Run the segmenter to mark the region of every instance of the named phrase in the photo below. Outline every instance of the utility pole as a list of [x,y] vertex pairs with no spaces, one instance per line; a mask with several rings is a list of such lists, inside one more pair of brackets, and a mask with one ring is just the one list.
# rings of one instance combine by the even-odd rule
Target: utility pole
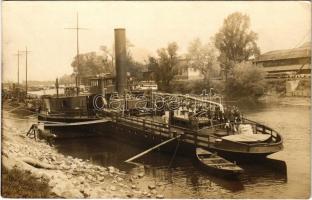
[[77,71],[75,79],[76,79],[76,83],[77,97],[79,93],[79,87],[78,83],[79,81],[78,76],[79,78],[78,70],[80,62],[79,61],[79,30],[88,29],[86,28],[79,27],[79,16],[77,12],[76,24],[76,27],[68,28],[64,28],[67,29],[71,29],[76,30],[76,43],[77,47],[76,52],[77,50],[76,54],[77,53],[76,57],[77,61],[77,65],[76,67]]
[[17,85],[19,88],[19,59],[21,55],[22,55],[20,51],[18,50],[17,54],[13,54],[16,56],[17,56],[17,62],[18,60],[17,64],[18,62],[17,68],[18,66],[17,71]]
[[21,51],[25,53],[25,59],[26,57],[25,63],[26,61],[25,65],[26,69],[26,80],[25,83],[26,81],[25,87],[26,97],[27,99],[28,84],[28,68],[27,63],[28,65],[28,59],[27,61],[28,57],[28,54],[32,51],[28,51],[27,48],[27,47],[26,45],[25,51]]

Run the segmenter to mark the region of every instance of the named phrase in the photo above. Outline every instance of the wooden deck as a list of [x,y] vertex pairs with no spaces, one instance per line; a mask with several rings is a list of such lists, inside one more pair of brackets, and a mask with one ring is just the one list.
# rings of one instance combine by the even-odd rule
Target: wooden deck
[[154,120],[147,120],[146,118],[121,116],[114,116],[112,119],[112,123],[117,127],[123,127],[123,130],[138,132],[143,135],[147,137],[157,138],[161,141],[168,139],[173,138],[178,135],[181,135],[180,141],[185,144],[187,144],[195,147],[199,147],[212,150],[230,152],[241,154],[250,154],[267,155],[282,150],[283,146],[282,143],[282,139],[279,134],[275,131],[263,125],[254,123],[253,126],[255,133],[262,134],[266,137],[272,138],[268,141],[256,141],[252,143],[238,141],[222,140],[222,136],[217,136],[218,132],[224,134],[227,130],[221,129],[222,125],[217,125],[214,127],[208,127],[203,130],[198,130],[176,126],[163,123],[158,121],[154,117]]

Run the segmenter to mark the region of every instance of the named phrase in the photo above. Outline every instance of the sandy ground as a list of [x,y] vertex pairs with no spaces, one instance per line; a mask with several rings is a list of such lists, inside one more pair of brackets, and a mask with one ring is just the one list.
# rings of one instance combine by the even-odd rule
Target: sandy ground
[[[10,123],[2,123],[2,164],[10,170],[15,167],[22,171],[27,171],[40,180],[46,179],[52,191],[56,196],[66,198],[163,198],[162,194],[157,193],[158,186],[152,183],[148,185],[139,184],[141,179],[144,175],[144,167],[141,167],[136,174],[128,174],[112,166],[106,167],[95,165],[89,161],[62,155],[44,141],[36,141],[32,138],[26,137],[25,130],[7,125]],[[4,118],[7,116],[3,113]]]

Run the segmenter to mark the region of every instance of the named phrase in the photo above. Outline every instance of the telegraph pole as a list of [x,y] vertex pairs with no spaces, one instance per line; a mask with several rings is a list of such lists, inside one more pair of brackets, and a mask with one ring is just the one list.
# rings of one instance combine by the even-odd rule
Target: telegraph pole
[[27,48],[27,47],[26,45],[25,51],[21,51],[25,53],[26,58],[25,62],[27,63],[25,64],[26,70],[26,82],[25,87],[26,97],[27,99],[27,93],[28,87],[27,83],[28,85],[28,65],[27,67],[28,62],[27,57],[28,59],[28,54],[32,51],[28,51]]
[[20,51],[18,50],[17,54],[13,54],[16,56],[17,56],[18,65],[17,68],[18,66],[17,70],[18,68],[17,73],[17,86],[19,86],[19,59],[21,55],[22,55]]
[[79,84],[78,86],[79,79],[78,81],[79,74],[78,70],[80,62],[79,61],[79,30],[84,30],[88,28],[85,28],[79,27],[79,16],[77,12],[76,25],[76,27],[69,28],[65,28],[65,29],[69,29],[76,30],[76,45],[77,47],[76,52],[77,56],[76,54],[77,64],[76,68],[77,70],[76,77],[75,77],[76,79],[76,83],[77,95],[78,97],[79,91]]

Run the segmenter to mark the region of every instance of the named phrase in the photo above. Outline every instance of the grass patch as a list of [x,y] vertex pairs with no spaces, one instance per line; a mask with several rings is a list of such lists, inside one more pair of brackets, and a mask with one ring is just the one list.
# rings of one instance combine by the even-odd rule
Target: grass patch
[[1,193],[2,197],[11,198],[45,198],[52,197],[49,186],[47,181],[42,179],[38,179],[34,177],[28,172],[23,172],[19,170],[15,169],[9,170],[3,167],[2,168],[1,189]]

